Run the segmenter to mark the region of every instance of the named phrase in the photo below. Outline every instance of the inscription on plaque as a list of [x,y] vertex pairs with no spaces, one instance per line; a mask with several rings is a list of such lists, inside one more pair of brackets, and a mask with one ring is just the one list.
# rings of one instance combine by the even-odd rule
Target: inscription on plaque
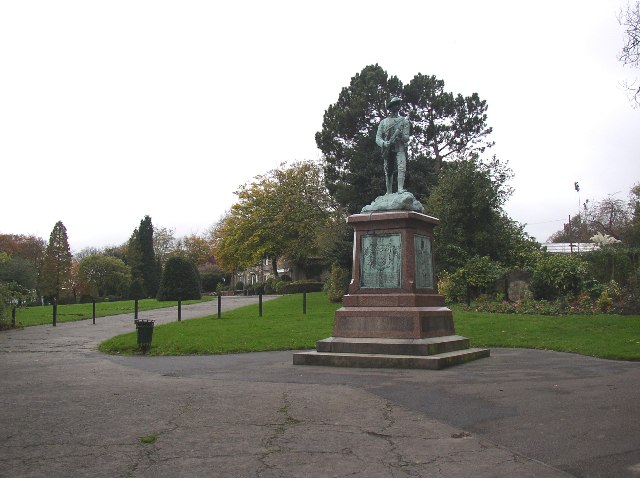
[[401,234],[370,234],[362,236],[361,273],[361,288],[401,288],[401,266],[402,262],[401,257]]
[[431,289],[434,287],[434,283],[432,265],[431,242],[430,238],[422,235],[414,235],[414,247],[415,263],[416,285],[417,288],[427,288]]

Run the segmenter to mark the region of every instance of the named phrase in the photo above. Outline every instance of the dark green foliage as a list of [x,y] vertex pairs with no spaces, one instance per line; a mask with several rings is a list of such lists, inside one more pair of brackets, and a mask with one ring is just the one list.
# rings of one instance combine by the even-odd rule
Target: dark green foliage
[[71,278],[71,256],[66,229],[62,222],[58,221],[52,230],[45,254],[40,274],[40,288],[45,295],[59,300],[62,292],[65,288],[68,290]]
[[144,298],[146,294],[145,293],[142,269],[142,255],[139,237],[139,230],[136,228],[129,239],[126,251],[126,264],[130,267],[132,279],[130,293],[131,298],[138,299]]
[[366,67],[352,78],[349,87],[343,88],[336,103],[329,106],[324,115],[322,129],[315,137],[317,146],[323,153],[324,163],[325,183],[330,194],[351,213],[359,212],[362,207],[379,195],[384,193],[384,176],[380,154],[375,139],[378,124],[386,115],[386,102],[392,94],[397,96],[401,95],[402,85],[399,79],[394,76],[389,78],[386,72],[378,65]]
[[219,288],[219,284],[223,285],[231,283],[229,276],[221,273],[210,272],[200,273],[202,292],[214,292]]
[[351,270],[334,264],[331,269],[330,275],[325,285],[325,289],[327,293],[328,299],[332,302],[341,302],[344,295],[348,294],[348,289],[351,279]]
[[5,261],[0,263],[0,282],[14,282],[23,288],[28,289],[35,289],[37,282],[37,271],[32,262],[22,257],[14,256],[9,258]]
[[587,265],[581,258],[575,255],[542,255],[538,260],[535,266],[530,287],[533,293],[535,299],[555,300],[561,297],[574,296],[580,292],[587,273]]
[[625,314],[632,314],[636,315],[640,314],[640,271],[637,271],[630,276],[626,287],[622,290],[620,299],[616,305],[616,309]]
[[351,268],[351,264],[353,259],[353,229],[346,221],[346,214],[340,214],[336,213],[332,219],[320,230],[317,240],[320,257],[324,264],[336,264],[344,268]]
[[640,183],[636,183],[631,189],[629,193],[628,206],[629,220],[622,230],[622,236],[621,238],[624,244],[630,247],[640,248]]
[[94,298],[98,297],[113,296],[127,296],[131,289],[131,274],[130,269],[122,260],[112,256],[108,256],[101,254],[91,254],[82,258],[79,263],[79,271],[83,286],[83,292]]
[[148,215],[143,218],[140,224],[138,231],[142,264],[142,274],[145,290],[148,297],[154,297],[158,290],[160,280],[161,270],[159,263],[155,256],[153,241],[153,227],[151,219]]
[[640,270],[640,248],[632,248],[614,245],[612,246],[605,246],[598,250],[581,254],[581,256],[588,265],[589,276],[601,283],[606,283],[612,280],[622,285],[626,285],[630,277]]
[[11,297],[8,285],[4,282],[0,282],[0,330],[2,330],[10,327],[10,312],[11,308],[9,304]]
[[375,142],[375,137],[380,120],[387,116],[386,102],[392,96],[402,96],[405,105],[401,113],[407,116],[412,123],[412,128],[405,186],[422,202],[426,200],[442,166],[444,160],[464,157],[471,153],[479,153],[492,144],[485,139],[492,131],[486,124],[486,104],[475,93],[469,97],[444,92],[444,82],[432,76],[417,74],[405,87],[396,76],[390,76],[378,64],[367,66],[352,78],[349,86],[342,89],[336,103],[329,106],[324,115],[322,130],[316,134],[316,143],[323,155],[326,186],[336,201],[350,213],[359,212],[363,206],[384,192],[384,176],[380,151]]
[[486,102],[480,99],[477,93],[465,98],[461,94],[455,95],[444,90],[444,81],[438,79],[434,76],[426,76],[418,73],[403,90],[403,98],[407,105],[408,117],[412,124],[412,134],[410,147],[411,155],[416,158],[431,158],[433,162],[433,169],[436,175],[441,171],[444,160],[457,159],[470,155],[484,152],[486,148],[494,145],[485,138],[493,131],[487,125]]
[[129,290],[129,297],[133,299],[141,299],[145,298],[145,291],[143,282],[141,277],[132,278]]
[[282,294],[293,294],[307,292],[319,292],[323,290],[324,283],[320,282],[308,281],[296,281],[294,282],[286,282],[283,286],[278,288],[278,292]]
[[464,267],[457,269],[450,277],[454,290],[460,289],[464,290],[467,304],[474,298],[482,294],[496,294],[496,284],[498,280],[504,277],[505,270],[501,264],[493,261],[488,256],[474,256],[465,263]]
[[156,259],[153,244],[153,225],[149,216],[145,216],[141,221],[139,227],[134,230],[129,240],[127,249],[126,260],[127,265],[131,268],[132,281],[131,286],[131,294],[132,298],[152,297],[156,296],[160,279],[161,271],[160,262]]
[[481,257],[485,256],[510,268],[530,265],[535,258],[538,248],[537,243],[527,236],[522,227],[507,217],[502,207],[512,191],[505,182],[512,176],[511,171],[494,157],[491,161],[483,162],[473,157],[467,160],[458,160],[445,163],[438,185],[434,188],[426,205],[428,213],[440,219],[440,224],[435,230],[435,246],[436,264],[439,270],[453,271],[464,266],[470,258],[477,256]]
[[167,261],[163,272],[158,291],[158,300],[178,300],[201,299],[201,285],[199,273],[194,263],[190,260],[181,256],[172,256]]

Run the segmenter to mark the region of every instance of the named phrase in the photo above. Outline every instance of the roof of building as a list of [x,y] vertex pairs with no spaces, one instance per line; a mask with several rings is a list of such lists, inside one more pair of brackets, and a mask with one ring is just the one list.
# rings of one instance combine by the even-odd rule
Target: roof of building
[[545,243],[541,245],[546,248],[547,252],[552,253],[565,254],[569,254],[573,252],[588,252],[596,250],[599,248],[599,245],[594,243]]

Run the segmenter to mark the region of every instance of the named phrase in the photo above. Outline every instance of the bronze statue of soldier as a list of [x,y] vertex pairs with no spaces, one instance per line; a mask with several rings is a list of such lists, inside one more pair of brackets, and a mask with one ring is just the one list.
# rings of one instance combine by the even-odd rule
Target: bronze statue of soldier
[[390,114],[380,122],[376,136],[376,142],[381,148],[385,174],[386,188],[386,194],[393,194],[393,189],[394,177],[397,173],[397,193],[405,193],[404,184],[406,172],[407,150],[407,146],[410,134],[410,122],[404,117],[399,115],[402,100],[398,97],[392,97],[387,104],[387,108]]

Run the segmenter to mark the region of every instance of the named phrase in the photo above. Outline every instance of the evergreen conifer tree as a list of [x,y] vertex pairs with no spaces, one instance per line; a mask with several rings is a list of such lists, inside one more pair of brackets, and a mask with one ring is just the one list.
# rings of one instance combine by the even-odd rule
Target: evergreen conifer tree
[[151,297],[155,297],[157,293],[160,280],[161,271],[158,260],[156,259],[153,241],[153,225],[150,216],[146,215],[141,221],[138,231],[138,237],[140,245],[142,264],[142,275],[147,296]]
[[156,257],[153,244],[153,225],[150,217],[147,214],[141,221],[139,227],[134,230],[129,240],[127,254],[127,264],[130,266],[132,275],[131,292],[132,297],[136,298],[147,297],[155,297],[157,293],[160,280],[161,268],[160,264]]
[[58,221],[52,230],[45,254],[40,275],[40,287],[43,293],[58,300],[61,294],[61,291],[69,285],[71,278],[71,261],[72,257],[69,246],[66,228],[61,221]]

